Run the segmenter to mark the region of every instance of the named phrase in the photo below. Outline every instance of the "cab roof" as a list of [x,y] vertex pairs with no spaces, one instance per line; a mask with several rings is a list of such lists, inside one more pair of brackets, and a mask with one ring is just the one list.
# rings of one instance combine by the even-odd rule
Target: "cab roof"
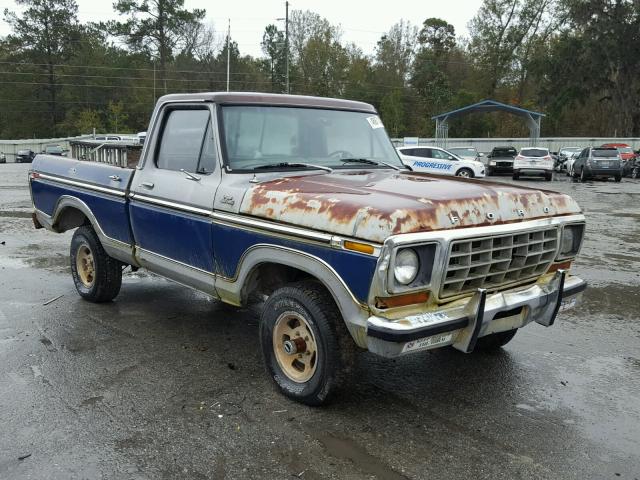
[[209,92],[205,93],[175,94],[166,95],[160,98],[158,104],[169,102],[211,102],[220,104],[237,105],[293,106],[300,107],[335,109],[357,111],[371,113],[377,113],[375,109],[372,105],[362,102],[349,100],[330,98],[307,96],[252,92]]

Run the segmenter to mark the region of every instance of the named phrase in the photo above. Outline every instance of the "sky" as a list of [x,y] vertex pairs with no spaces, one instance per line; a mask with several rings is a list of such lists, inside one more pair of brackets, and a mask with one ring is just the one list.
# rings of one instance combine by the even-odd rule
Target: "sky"
[[[377,41],[390,27],[401,19],[405,19],[418,26],[427,18],[432,17],[442,18],[453,25],[458,36],[467,36],[467,24],[482,4],[482,0],[395,0],[391,2],[382,2],[359,0],[291,0],[290,9],[311,10],[326,18],[334,25],[341,25],[343,32],[343,41],[353,42],[367,54],[373,53]],[[284,22],[276,20],[285,16],[285,0],[233,0],[226,2],[220,2],[201,0],[185,0],[185,7],[189,9],[202,8],[207,11],[206,23],[213,23],[216,31],[222,35],[226,33],[228,18],[231,22],[231,39],[237,42],[241,53],[256,56],[262,56],[260,44],[265,26],[271,23],[280,24],[284,29]],[[110,0],[77,0],[79,7],[79,18],[81,22],[117,19]],[[19,12],[18,6],[11,0],[0,0],[0,13],[6,9]],[[10,33],[10,28],[2,16],[0,22],[0,37]]]

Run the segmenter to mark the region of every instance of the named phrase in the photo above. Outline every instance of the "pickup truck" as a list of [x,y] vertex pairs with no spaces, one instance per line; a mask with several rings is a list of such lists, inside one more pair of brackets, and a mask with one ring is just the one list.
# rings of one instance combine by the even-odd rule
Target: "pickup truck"
[[35,225],[60,233],[75,228],[70,247],[71,272],[79,295],[90,302],[109,302],[119,294],[124,267],[143,268],[238,307],[256,299],[264,303],[258,332],[266,368],[278,389],[291,398],[310,405],[322,404],[346,377],[359,348],[388,358],[449,346],[466,353],[499,348],[511,340],[518,329],[532,322],[551,327],[559,311],[574,306],[587,284],[568,272],[584,238],[585,218],[576,202],[562,194],[482,181],[411,172],[400,160],[373,106],[355,101],[271,94],[207,93],[163,96],[157,103],[138,165],[134,168],[39,154],[29,173]]
[[513,174],[513,165],[515,158],[518,154],[518,152],[513,146],[499,146],[493,148],[491,152],[487,157],[487,175],[490,176],[499,173],[506,173]]

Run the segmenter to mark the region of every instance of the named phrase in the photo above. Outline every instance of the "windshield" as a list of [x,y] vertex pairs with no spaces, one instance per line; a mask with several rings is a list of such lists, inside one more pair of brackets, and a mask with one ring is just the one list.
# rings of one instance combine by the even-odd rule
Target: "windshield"
[[520,153],[521,155],[529,157],[543,157],[549,155],[549,151],[546,149],[527,148],[529,149],[522,149]]
[[476,157],[477,154],[475,149],[473,148],[463,148],[459,147],[457,148],[449,148],[448,151],[458,155],[458,156],[475,157]]
[[613,158],[618,156],[618,151],[615,149],[593,149],[592,154],[593,152],[593,157],[606,158]]
[[405,169],[392,145],[378,116],[370,113],[306,108],[249,106],[222,106],[223,137],[228,165],[234,170],[250,170],[269,167],[285,169],[289,167],[308,168],[312,165],[334,168],[387,168],[383,162]]

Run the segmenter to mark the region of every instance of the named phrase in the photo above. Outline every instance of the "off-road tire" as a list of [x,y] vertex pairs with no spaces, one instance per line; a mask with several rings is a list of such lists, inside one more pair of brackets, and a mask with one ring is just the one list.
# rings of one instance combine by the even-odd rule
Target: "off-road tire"
[[517,332],[517,328],[512,330],[506,331],[487,335],[478,339],[475,347],[474,351],[487,352],[494,351],[499,349],[511,341],[514,337]]
[[[97,303],[112,301],[119,293],[122,281],[122,271],[123,263],[107,255],[94,229],[89,224],[80,227],[75,231],[71,241],[70,254],[71,271],[75,286],[79,295],[86,300]],[[94,268],[93,283],[88,287],[82,280],[77,267],[77,256],[81,247],[86,247],[92,255]]]
[[[313,406],[324,404],[339,385],[345,381],[354,363],[357,347],[347,330],[338,308],[329,292],[318,281],[306,280],[282,287],[273,292],[265,303],[260,324],[260,341],[266,369],[278,390],[288,397],[298,402]],[[314,374],[306,381],[302,382],[294,381],[280,366],[275,349],[273,332],[280,317],[288,312],[292,312],[302,316],[311,329],[317,348],[317,355]]]
[[[458,177],[467,178],[474,178],[474,174],[472,170],[468,168],[461,168],[456,172],[456,176]],[[466,173],[466,175],[462,175],[462,171]]]

